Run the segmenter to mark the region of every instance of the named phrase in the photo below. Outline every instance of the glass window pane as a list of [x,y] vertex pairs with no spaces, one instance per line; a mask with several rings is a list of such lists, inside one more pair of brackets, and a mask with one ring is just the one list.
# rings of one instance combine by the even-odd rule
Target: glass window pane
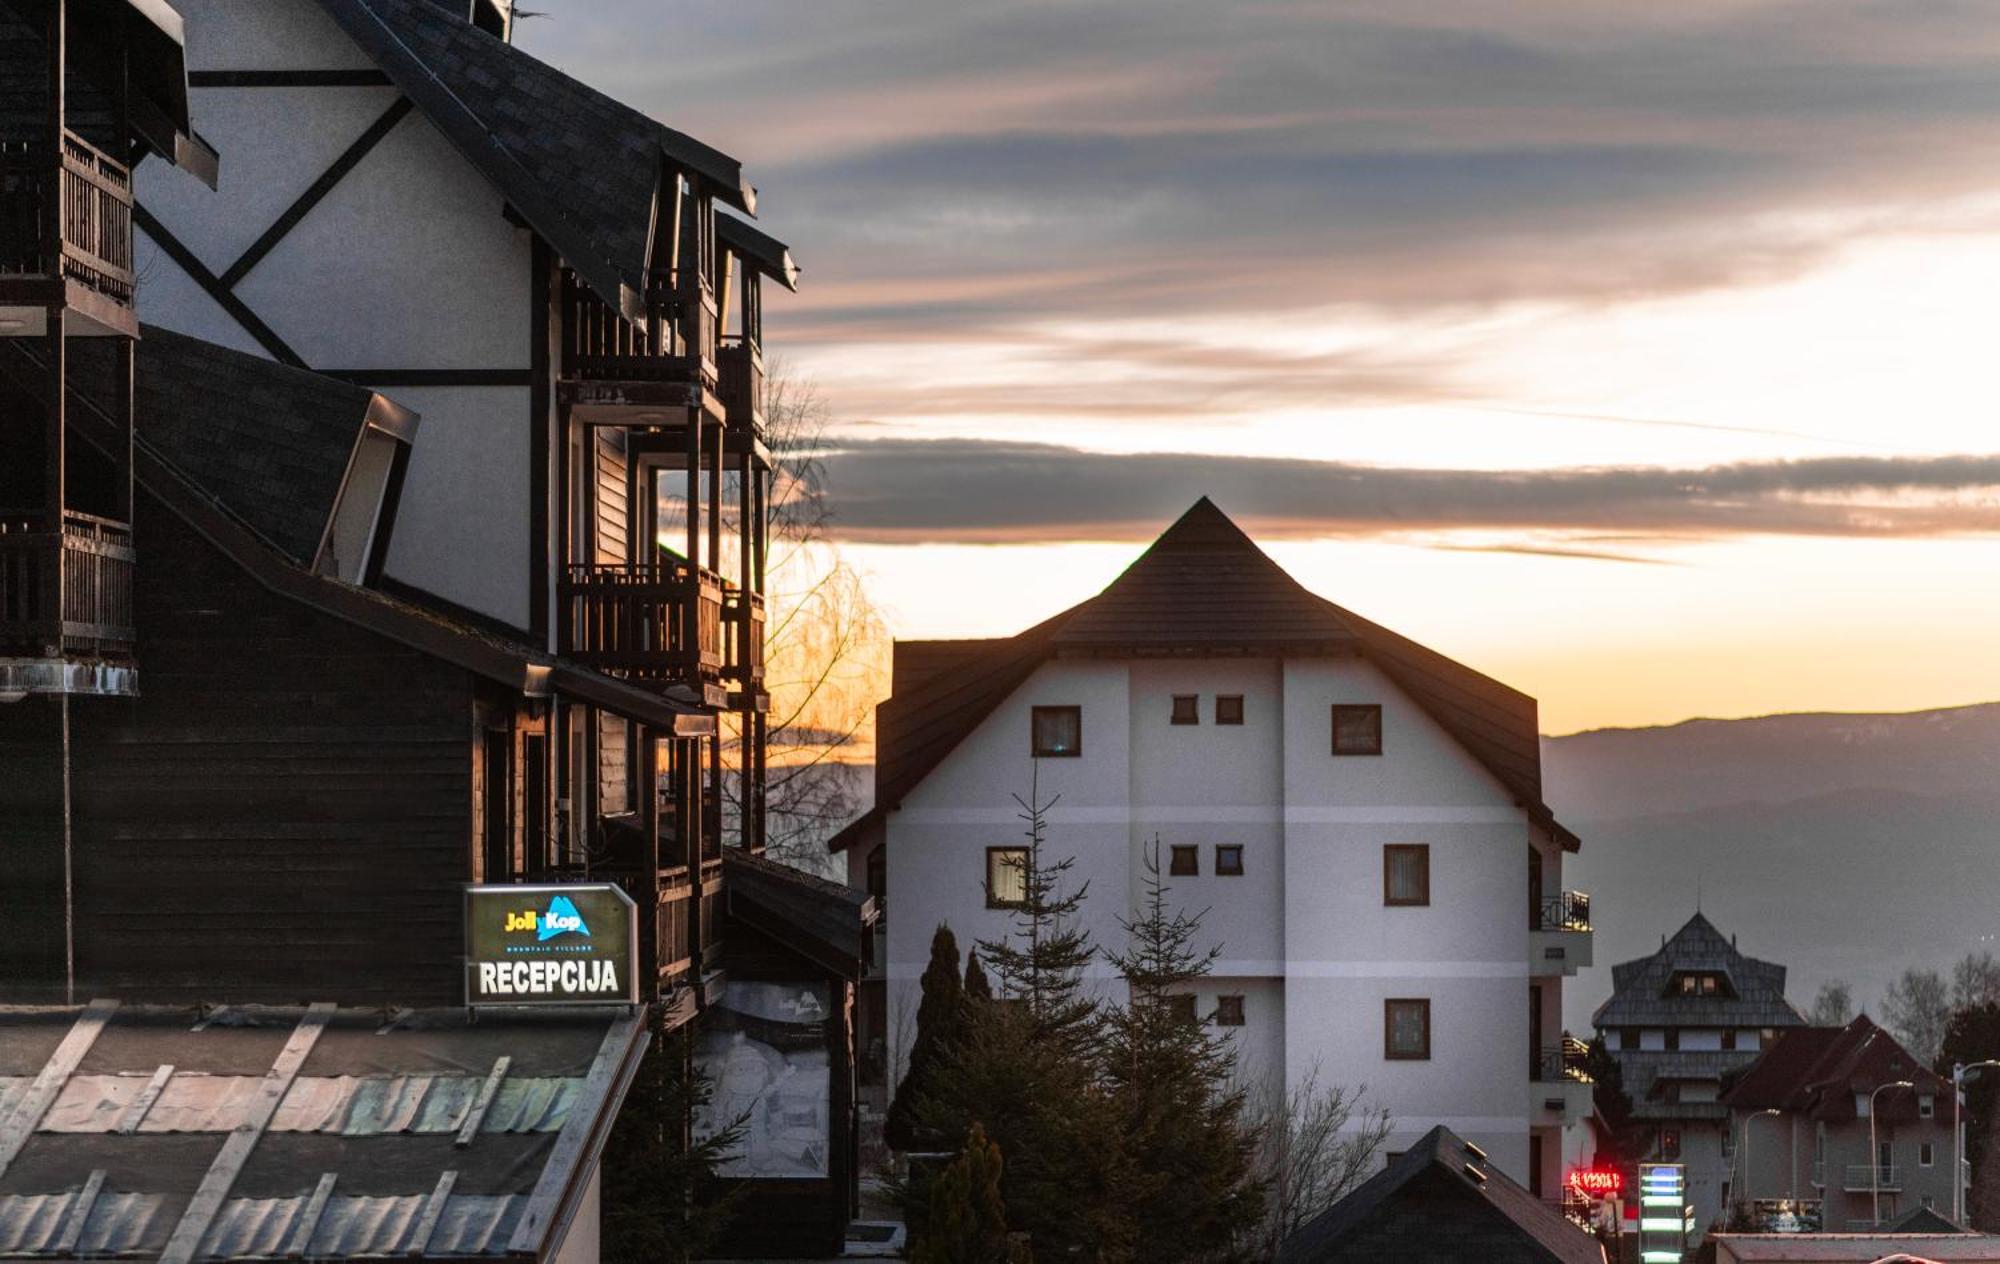
[[987,889],[989,906],[1000,907],[1020,904],[1026,897],[1025,871],[1029,852],[1024,848],[992,848],[987,850]]
[[1334,705],[1333,710],[1333,752],[1337,755],[1379,754],[1381,750],[1381,709],[1378,704],[1361,705]]
[[1239,876],[1243,874],[1243,848],[1239,845],[1219,845],[1216,849],[1216,874],[1224,876]]
[[1035,707],[1032,711],[1032,728],[1033,754],[1039,757],[1050,756],[1072,756],[1080,754],[1080,707]]
[[1198,848],[1191,845],[1175,845],[1170,848],[1170,876],[1191,876],[1198,875]]
[[1244,721],[1244,698],[1240,695],[1219,695],[1216,700],[1216,713],[1215,722],[1219,725],[1241,725]]
[[1199,723],[1199,695],[1174,695],[1172,699],[1171,723],[1175,725],[1194,725]]
[[1428,847],[1421,845],[1390,845],[1385,847],[1386,899],[1390,904],[1428,904]]

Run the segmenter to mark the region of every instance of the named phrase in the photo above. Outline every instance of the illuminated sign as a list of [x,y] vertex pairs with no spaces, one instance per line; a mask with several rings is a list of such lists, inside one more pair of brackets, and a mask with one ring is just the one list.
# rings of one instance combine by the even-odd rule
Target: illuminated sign
[[1624,1186],[1622,1172],[1614,1168],[1584,1168],[1571,1170],[1568,1174],[1567,1182],[1571,1188],[1582,1194],[1596,1198],[1612,1198],[1621,1194]]
[[1685,1201],[1686,1190],[1685,1167],[1680,1164],[1641,1164],[1639,1168],[1639,1258],[1642,1264],[1681,1264],[1692,1228],[1692,1209]]
[[637,1003],[636,904],[615,884],[470,886],[466,892],[466,993],[468,1005],[528,1006]]

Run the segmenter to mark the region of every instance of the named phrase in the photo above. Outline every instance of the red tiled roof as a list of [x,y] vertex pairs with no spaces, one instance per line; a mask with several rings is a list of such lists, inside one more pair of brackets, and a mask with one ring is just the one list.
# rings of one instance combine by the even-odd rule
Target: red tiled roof
[[1731,1079],[1721,1099],[1735,1109],[1777,1109],[1799,1112],[1830,1123],[1856,1119],[1855,1094],[1869,1092],[1882,1085],[1910,1079],[1916,1086],[1916,1092],[1885,1093],[1878,1101],[1882,1119],[1911,1121],[1917,1118],[1919,1096],[1943,1097],[1951,1091],[1947,1081],[1924,1067],[1886,1031],[1863,1014],[1843,1028],[1799,1028],[1786,1031],[1758,1060]]
[[839,852],[919,784],[975,726],[1047,660],[1059,652],[1245,652],[1269,654],[1357,654],[1376,665],[1494,775],[1526,810],[1573,851],[1579,844],[1542,802],[1536,702],[1528,696],[1317,596],[1288,575],[1206,496],[1163,533],[1143,555],[1101,593],[1013,637],[982,641],[920,643],[900,670],[895,694],[877,709],[876,807],[833,838],[829,848]]

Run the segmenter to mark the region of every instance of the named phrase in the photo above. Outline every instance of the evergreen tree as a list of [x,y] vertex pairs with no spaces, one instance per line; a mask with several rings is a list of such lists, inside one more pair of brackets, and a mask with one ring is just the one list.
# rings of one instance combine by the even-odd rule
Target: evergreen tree
[[1104,1071],[1132,1174],[1119,1193],[1136,1231],[1136,1256],[1148,1260],[1214,1259],[1254,1230],[1262,1218],[1263,1192],[1256,1174],[1259,1133],[1245,1118],[1245,1094],[1234,1085],[1235,1057],[1230,1042],[1174,1006],[1174,1000],[1210,973],[1221,947],[1198,948],[1202,916],[1171,907],[1161,871],[1157,836],[1146,858],[1146,889],[1137,918],[1121,921],[1128,940],[1123,952],[1106,954],[1128,986],[1129,1002],[1107,1014]]
[[1089,890],[1087,881],[1071,892],[1064,889],[1074,856],[1051,862],[1046,853],[1047,813],[1061,797],[1040,801],[1036,764],[1028,798],[1016,797],[1029,845],[1019,866],[1022,896],[1013,913],[1011,933],[998,940],[980,940],[977,947],[999,982],[1001,995],[1024,1006],[1039,1036],[1080,1057],[1095,1045],[1099,1026],[1096,1002],[1083,992],[1083,972],[1095,956],[1094,944],[1077,917]]
[[919,1264],[1007,1264],[1007,1229],[1001,1187],[1003,1164],[1000,1148],[988,1139],[982,1126],[976,1121],[970,1127],[963,1153],[940,1175],[931,1190],[925,1233],[910,1257]]
[[978,959],[977,950],[968,952],[964,982],[964,991],[966,1002],[973,1006],[993,1000],[993,993],[989,979]]
[[609,1264],[664,1264],[705,1255],[730,1211],[730,1199],[709,1199],[708,1189],[722,1159],[737,1149],[744,1139],[747,1115],[700,1141],[689,1141],[688,1121],[711,1100],[712,1082],[693,1065],[693,1037],[686,1028],[667,1032],[661,1020],[613,1125],[602,1159],[602,1259]]
[[888,1145],[899,1150],[909,1150],[928,1143],[917,1128],[917,1107],[937,1066],[942,1063],[963,1032],[965,1000],[959,974],[959,955],[956,940],[949,927],[941,924],[934,931],[930,961],[922,976],[916,1033],[908,1057],[907,1069],[885,1120],[884,1135]]

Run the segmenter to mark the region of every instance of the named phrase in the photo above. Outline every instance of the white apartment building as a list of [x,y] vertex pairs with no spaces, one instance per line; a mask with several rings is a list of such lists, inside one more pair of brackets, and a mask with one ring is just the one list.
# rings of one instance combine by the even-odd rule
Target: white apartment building
[[878,711],[877,805],[832,843],[849,856],[850,880],[885,898],[883,965],[861,999],[862,1043],[876,1043],[875,1092],[886,1096],[894,1044],[907,1043],[933,928],[949,924],[963,947],[1008,933],[1009,850],[1025,844],[1016,796],[1051,799],[1046,856],[1075,858],[1072,880],[1090,883],[1086,915],[1099,945],[1115,944],[1146,883],[1145,857],[1157,835],[1174,900],[1198,910],[1222,957],[1196,997],[1201,1019],[1233,1028],[1245,1074],[1294,1087],[1317,1069],[1321,1082],[1360,1087],[1393,1117],[1387,1153],[1401,1152],[1439,1124],[1481,1147],[1510,1175],[1553,1198],[1561,1185],[1564,1128],[1581,1124],[1591,1107],[1577,1046],[1565,1047],[1560,1026],[1562,980],[1591,959],[1587,899],[1562,891],[1563,858],[1579,844],[1541,801],[1535,700],[1330,603],[1301,587],[1205,498],[1101,594],[1011,639],[898,644],[892,697]]

